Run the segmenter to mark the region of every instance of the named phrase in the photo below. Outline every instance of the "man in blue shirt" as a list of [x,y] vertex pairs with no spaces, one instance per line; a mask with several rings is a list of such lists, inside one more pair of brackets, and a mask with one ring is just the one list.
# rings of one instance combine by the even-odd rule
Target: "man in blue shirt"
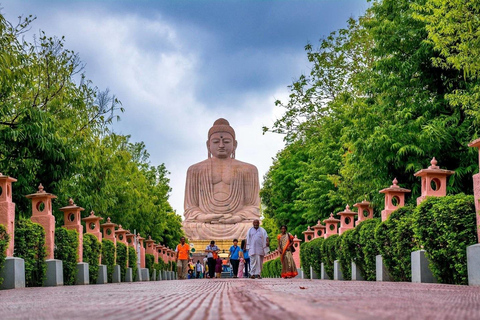
[[239,246],[238,245],[238,241],[239,240],[235,239],[233,241],[233,246],[231,246],[229,250],[229,254],[230,264],[232,265],[233,273],[233,278],[237,278],[239,262],[239,251],[241,250]]

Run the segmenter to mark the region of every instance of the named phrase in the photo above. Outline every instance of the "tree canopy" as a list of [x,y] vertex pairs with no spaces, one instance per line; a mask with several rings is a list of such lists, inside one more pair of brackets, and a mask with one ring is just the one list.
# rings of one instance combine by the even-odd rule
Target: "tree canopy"
[[14,25],[0,15],[0,172],[17,178],[13,195],[19,217],[31,216],[30,202],[23,196],[35,192],[41,182],[47,192],[56,194],[59,198],[53,204],[58,226],[63,224],[63,215],[57,209],[68,204],[68,198],[73,198],[77,204],[105,218],[111,217],[113,221],[132,231],[136,229],[143,236],[151,235],[153,239],[173,247],[181,235],[181,218],[173,210],[168,201],[170,189],[167,169],[163,164],[156,166],[150,164],[149,155],[143,142],[133,143],[128,135],[118,135],[111,130],[111,125],[123,110],[121,102],[107,90],[99,90],[83,73],[82,63],[78,54],[64,47],[64,38],[50,37],[41,31],[31,44],[21,36],[32,26],[33,16],[22,18]]
[[[468,29],[478,24],[479,18],[478,6],[471,1],[464,2],[468,15],[461,16],[461,8],[449,11],[459,1],[451,0],[374,0],[361,18],[349,20],[346,28],[335,31],[321,41],[317,49],[309,43],[305,48],[311,67],[310,73],[299,77],[290,87],[289,101],[277,101],[276,105],[284,109],[284,115],[270,127],[263,130],[284,134],[286,145],[277,155],[273,164],[264,178],[264,185],[261,192],[265,216],[275,221],[276,225],[286,224],[299,236],[309,226],[346,206],[366,199],[372,202],[377,216],[383,207],[383,196],[377,191],[390,185],[395,177],[401,186],[413,190],[408,200],[413,203],[420,194],[420,181],[412,174],[428,166],[433,156],[441,167],[455,171],[447,186],[448,193],[472,192],[472,175],[477,169],[476,151],[466,147],[468,143],[478,137],[479,101],[479,81],[474,51],[478,49],[478,28]],[[460,26],[454,26],[456,19],[465,19]],[[447,34],[451,37],[446,40],[441,38]]]

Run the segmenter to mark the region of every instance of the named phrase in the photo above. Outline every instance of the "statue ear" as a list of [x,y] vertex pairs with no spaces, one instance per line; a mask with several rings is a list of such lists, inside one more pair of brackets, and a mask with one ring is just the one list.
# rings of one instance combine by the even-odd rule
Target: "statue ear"
[[211,157],[211,154],[209,146],[209,140],[207,140],[206,143],[208,155],[208,159],[212,158]]
[[235,152],[238,144],[237,140],[234,140],[233,147],[233,151],[231,156],[234,160],[235,158]]

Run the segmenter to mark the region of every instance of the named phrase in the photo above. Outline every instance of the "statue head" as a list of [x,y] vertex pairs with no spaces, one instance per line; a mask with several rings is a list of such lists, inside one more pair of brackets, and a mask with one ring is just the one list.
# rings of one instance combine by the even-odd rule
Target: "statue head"
[[208,155],[209,159],[211,156],[222,159],[225,158],[235,158],[235,151],[237,146],[237,142],[235,139],[235,132],[226,119],[220,118],[215,121],[213,125],[210,129],[208,133],[207,150],[208,148]]

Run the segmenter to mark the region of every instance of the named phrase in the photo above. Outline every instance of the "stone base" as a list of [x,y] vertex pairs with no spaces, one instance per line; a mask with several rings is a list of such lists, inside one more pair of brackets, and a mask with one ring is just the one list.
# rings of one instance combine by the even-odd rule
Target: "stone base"
[[151,281],[156,281],[157,279],[157,271],[158,270],[154,269],[152,274],[151,277]]
[[107,284],[108,282],[107,270],[107,266],[105,265],[101,265],[100,263],[98,271],[97,284]]
[[112,279],[112,283],[120,283],[121,281],[121,269],[119,265],[115,265],[114,267]]
[[468,280],[468,284],[474,286],[480,286],[480,244],[477,244],[467,247],[467,262]]
[[320,279],[325,280],[330,280],[330,279],[327,273],[326,274],[324,263],[321,263],[321,272]]
[[89,283],[89,267],[88,263],[80,262],[82,263],[77,263],[76,275],[75,280],[75,284],[78,285],[88,285]]
[[157,279],[155,280],[160,281],[162,280],[162,271],[160,270],[158,270],[157,275]]
[[142,277],[141,268],[138,268],[138,266],[136,272],[135,276],[135,280],[133,280],[137,282],[142,281]]
[[298,272],[297,276],[293,277],[299,279],[304,279],[304,274],[303,269],[299,268],[297,268],[297,274]]
[[381,255],[377,255],[376,258],[376,281],[391,281],[391,278],[383,262],[383,258]]
[[63,286],[64,282],[63,277],[63,262],[60,260],[54,259],[50,259],[45,261],[46,263],[46,278],[43,284],[43,286]]
[[13,257],[6,257],[5,262],[3,267],[0,271],[0,277],[4,279],[0,289],[6,289],[25,288],[25,266],[24,259]]
[[125,276],[125,280],[123,281],[127,282],[131,282],[133,281],[133,277],[132,272],[133,272],[132,268],[127,268],[126,271]]
[[148,281],[150,280],[149,269],[147,268],[141,268],[141,273],[142,281]]
[[411,281],[414,283],[435,283],[438,281],[434,278],[433,274],[429,268],[429,262],[425,254],[425,250],[419,250],[411,252],[411,272],[412,276]]
[[314,271],[312,266],[310,266],[310,278],[311,280],[316,279],[318,279],[318,276],[315,271]]
[[352,280],[355,281],[360,281],[364,280],[363,276],[362,276],[360,268],[352,261],[351,265],[352,273]]
[[335,260],[334,263],[334,280],[344,280],[343,275],[341,268],[340,262],[339,260]]

